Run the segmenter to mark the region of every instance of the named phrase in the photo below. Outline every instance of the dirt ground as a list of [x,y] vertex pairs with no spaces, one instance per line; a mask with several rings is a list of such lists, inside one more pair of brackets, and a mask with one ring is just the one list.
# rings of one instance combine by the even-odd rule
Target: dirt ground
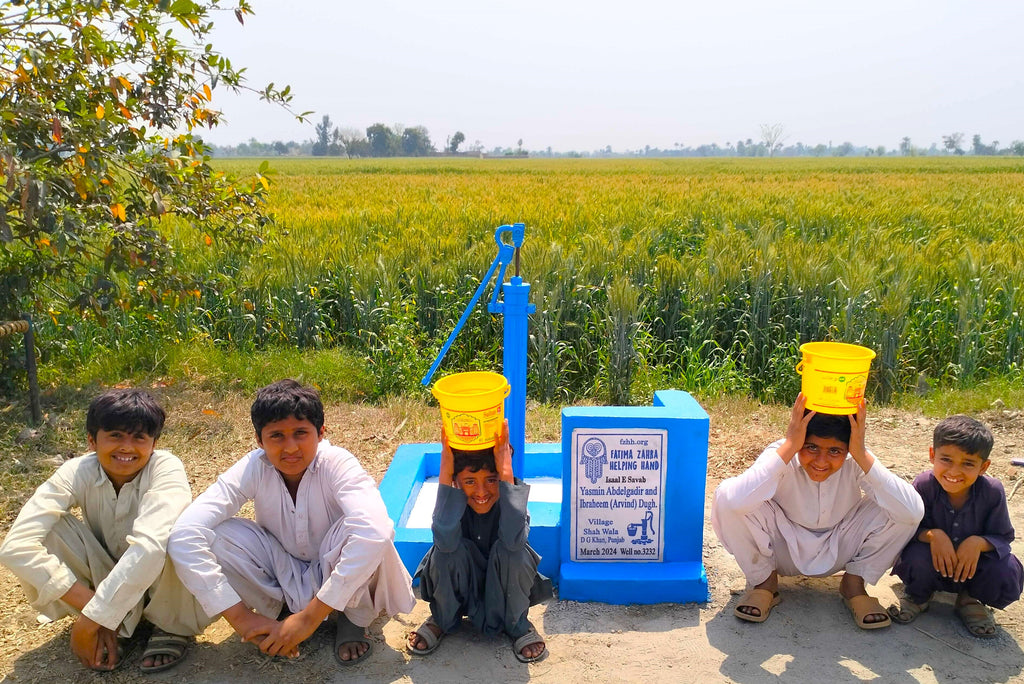
[[[371,624],[374,650],[369,660],[351,668],[340,668],[331,656],[332,633],[328,625],[311,637],[296,660],[268,659],[233,635],[225,621],[218,621],[199,637],[184,664],[170,671],[144,677],[138,670],[140,648],[117,673],[88,673],[69,656],[68,641],[69,620],[40,625],[9,572],[0,568],[0,682],[174,682],[178,684],[248,681],[455,682],[497,681],[578,682],[768,682],[1001,682],[1024,681],[1024,610],[1019,603],[997,613],[998,637],[984,641],[971,637],[954,617],[950,596],[943,597],[913,624],[868,632],[857,629],[838,598],[838,578],[782,580],[782,602],[763,625],[743,622],[731,615],[737,595],[743,588],[742,574],[711,531],[708,512],[712,492],[719,482],[749,464],[765,444],[782,434],[788,409],[728,399],[711,405],[711,440],[706,494],[704,555],[711,595],[707,604],[618,606],[557,600],[531,609],[531,618],[547,639],[550,655],[539,663],[524,665],[514,659],[508,639],[482,637],[465,629],[448,637],[437,652],[426,658],[407,656],[403,647],[406,633],[429,614],[421,600],[412,614]],[[161,444],[183,457],[197,493],[252,444],[244,403],[185,393],[166,398],[172,418]],[[398,443],[435,440],[436,423],[428,407],[400,402],[381,408],[350,405],[329,407],[330,439],[351,449],[379,481]],[[908,480],[925,468],[933,420],[907,411],[882,410],[869,413],[868,445],[890,469]],[[1024,457],[1024,413],[1000,409],[979,416],[992,426],[997,439],[990,474],[1001,478],[1009,494],[1023,473],[1008,463],[1012,457]],[[540,407],[530,409],[528,441],[557,441],[558,412]],[[888,606],[899,584],[888,576],[870,590]],[[1024,493],[1010,497],[1011,516],[1017,531],[1024,531]],[[1013,549],[1020,557],[1024,543],[1016,542]]]

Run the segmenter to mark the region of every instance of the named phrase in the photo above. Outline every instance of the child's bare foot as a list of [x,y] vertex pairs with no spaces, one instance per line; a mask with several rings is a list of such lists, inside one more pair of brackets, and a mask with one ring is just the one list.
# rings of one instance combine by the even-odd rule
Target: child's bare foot
[[[764,616],[758,606],[743,603],[741,598],[741,604],[736,607],[735,612],[755,618],[767,617],[767,612],[778,602],[773,599],[770,603],[773,604],[766,607]],[[755,586],[754,589],[760,589],[770,592],[772,596],[777,598],[778,592],[778,577],[777,572],[773,571],[767,580]]]
[[863,577],[846,572],[841,579],[840,588],[840,593],[846,604],[854,615],[855,620],[860,628],[871,629],[891,624],[891,619],[886,611],[881,606],[877,599],[870,597],[867,593]]
[[524,657],[531,660],[536,658],[542,654],[546,649],[546,645],[544,641],[535,642],[522,648],[519,653]]
[[444,634],[440,627],[434,622],[432,618],[428,618],[415,630],[410,632],[407,639],[407,646],[410,653],[417,655],[425,655],[434,651],[439,645],[444,636]]
[[[415,631],[409,633],[408,638],[408,643],[410,648],[417,651],[422,651],[428,648],[427,641]],[[438,639],[441,637],[442,633],[440,628],[435,624],[429,622],[424,624],[425,627],[431,630]]]
[[362,641],[353,641],[342,643],[338,649],[338,656],[341,661],[352,661],[362,657],[369,647],[369,643]]

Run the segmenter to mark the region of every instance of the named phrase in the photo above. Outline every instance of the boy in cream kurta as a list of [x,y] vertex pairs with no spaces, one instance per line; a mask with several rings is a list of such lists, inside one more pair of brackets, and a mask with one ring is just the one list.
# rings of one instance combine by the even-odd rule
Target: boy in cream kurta
[[721,482],[712,503],[712,526],[726,549],[733,554],[752,588],[741,598],[733,614],[746,621],[763,622],[779,600],[778,575],[828,576],[845,569],[839,590],[859,627],[874,630],[892,623],[876,599],[867,595],[865,583],[876,584],[914,533],[923,515],[923,503],[912,486],[886,469],[864,445],[865,409],[863,402],[853,416],[829,416],[806,410],[802,393],[795,403],[785,439],[771,444],[745,473]]
[[[183,581],[209,615],[223,615],[244,640],[257,642],[266,654],[296,656],[298,648],[333,611],[339,612],[334,657],[342,664],[352,664],[370,653],[370,642],[363,629],[380,613],[409,612],[415,604],[410,579],[393,544],[393,526],[374,482],[351,453],[324,440],[323,408],[316,390],[285,379],[260,390],[251,410],[259,448],[242,457],[186,509],[172,531],[169,552]],[[255,522],[233,517],[248,500],[254,502]]]
[[[192,499],[183,464],[171,452],[153,449],[164,425],[164,411],[152,396],[138,389],[110,390],[92,400],[85,423],[92,452],[64,463],[35,492],[19,513],[0,549],[0,561],[18,577],[33,608],[52,619],[75,615],[70,639],[72,651],[84,666],[97,670],[111,670],[122,665],[126,644],[143,617],[156,627],[143,656],[142,671],[157,671],[176,665],[185,655],[189,636],[200,633],[210,621],[178,579],[165,550],[172,523]],[[79,508],[81,520],[70,512]]]

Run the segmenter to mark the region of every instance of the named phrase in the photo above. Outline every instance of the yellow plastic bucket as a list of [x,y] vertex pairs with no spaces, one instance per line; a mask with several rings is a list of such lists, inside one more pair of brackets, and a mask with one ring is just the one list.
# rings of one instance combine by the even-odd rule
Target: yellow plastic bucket
[[495,444],[504,419],[504,400],[510,392],[510,385],[503,375],[491,372],[466,372],[449,375],[437,381],[431,391],[440,404],[443,427],[451,447],[471,450],[487,448]]
[[847,415],[856,413],[858,405],[863,398],[871,362],[876,354],[870,349],[856,345],[834,342],[811,342],[799,346],[803,357],[795,369],[802,377],[802,391],[807,399],[806,408],[829,414]]

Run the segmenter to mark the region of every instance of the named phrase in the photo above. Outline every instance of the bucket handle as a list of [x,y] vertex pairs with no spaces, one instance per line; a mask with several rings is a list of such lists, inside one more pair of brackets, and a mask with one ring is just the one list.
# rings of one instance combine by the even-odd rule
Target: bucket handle
[[802,375],[803,373],[804,360],[800,360],[797,364],[795,369],[798,374]]

